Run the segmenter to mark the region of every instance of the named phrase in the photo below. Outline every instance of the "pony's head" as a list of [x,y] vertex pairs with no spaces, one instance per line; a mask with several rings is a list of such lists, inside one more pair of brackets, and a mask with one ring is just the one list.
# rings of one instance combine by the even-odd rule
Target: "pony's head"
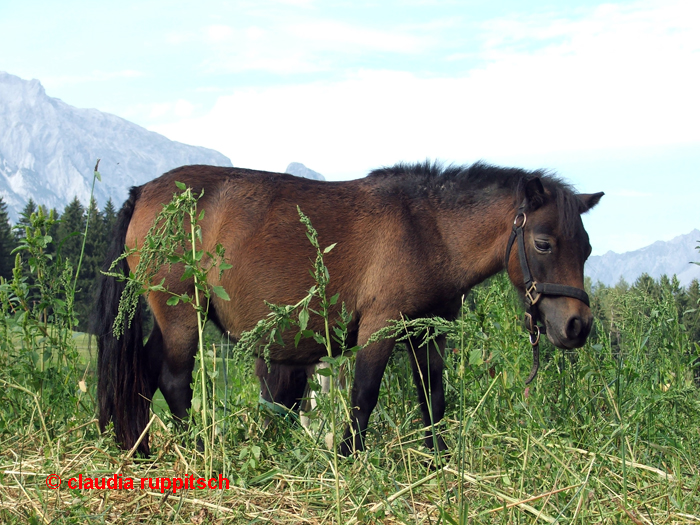
[[538,321],[544,324],[548,338],[557,347],[566,349],[577,348],[584,344],[592,326],[592,317],[584,287],[584,264],[591,251],[588,235],[583,226],[581,215],[589,210],[598,203],[604,193],[586,194],[575,194],[570,188],[553,178],[533,176],[523,179],[519,188],[512,232],[508,247],[506,265],[511,280],[523,297],[530,320],[531,337],[539,337],[539,330],[535,327]]

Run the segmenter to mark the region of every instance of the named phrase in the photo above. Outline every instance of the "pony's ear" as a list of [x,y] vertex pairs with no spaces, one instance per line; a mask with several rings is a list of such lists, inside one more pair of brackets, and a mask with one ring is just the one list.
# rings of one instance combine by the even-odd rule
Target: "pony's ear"
[[543,205],[545,201],[545,190],[539,177],[533,177],[525,182],[525,196],[529,207],[531,211],[537,209]]
[[585,213],[598,204],[598,203],[604,194],[604,192],[597,192],[599,193],[587,194],[577,194],[580,203],[579,206],[579,213]]

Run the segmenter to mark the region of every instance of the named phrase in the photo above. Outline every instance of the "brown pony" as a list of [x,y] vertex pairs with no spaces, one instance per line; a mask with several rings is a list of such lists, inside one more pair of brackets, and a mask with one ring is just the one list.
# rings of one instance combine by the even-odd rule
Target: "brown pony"
[[[223,285],[231,298],[227,303],[214,295],[209,316],[221,328],[236,336],[251,328],[269,312],[264,300],[277,304],[296,304],[313,284],[309,269],[315,254],[297,214],[297,205],[312,220],[322,247],[338,243],[325,259],[330,275],[329,296],[337,293],[354,316],[348,327],[350,345],[360,344],[351,394],[352,415],[339,450],[346,455],[361,448],[370,415],[377,402],[381,380],[395,341],[385,340],[364,346],[369,337],[393,318],[430,316],[457,317],[463,295],[478,283],[505,268],[521,294],[531,298],[535,286],[526,294],[526,276],[579,294],[543,292],[537,296],[538,316],[551,342],[561,348],[581,347],[590,331],[592,319],[583,288],[583,266],[591,250],[580,215],[596,205],[603,194],[576,194],[571,188],[546,172],[494,167],[482,163],[444,168],[427,162],[375,170],[365,178],[344,182],[320,182],[284,174],[208,166],[184,166],[133,189],[119,214],[107,264],[142,241],[164,203],[170,202],[178,181],[204,194],[198,205],[207,211],[201,224],[203,248],[212,252],[220,242],[232,267],[221,275],[211,271],[209,285]],[[112,327],[124,284],[111,277],[102,277],[97,307],[99,420],[102,428],[113,420],[117,441],[126,448],[133,446],[149,421],[149,400],[159,387],[175,417],[185,419],[191,403],[191,384],[197,340],[196,317],[191,305],[166,306],[167,295],[153,292],[147,297],[156,323],[145,346],[139,314],[119,340],[112,336]],[[297,348],[289,332],[284,344],[271,347],[271,369],[257,365],[263,391],[268,398],[293,408],[303,394],[307,370],[327,352],[311,339],[302,339]],[[424,423],[439,422],[444,415],[443,361],[438,348],[422,349],[411,359]],[[176,267],[170,273],[164,267],[154,280],[165,278],[166,288],[176,293],[193,293],[193,282],[181,279]],[[137,255],[120,262],[119,271],[128,274],[138,263]],[[519,249],[510,250],[516,230],[514,222],[520,227]],[[309,328],[321,331],[320,320],[311,318]],[[146,439],[138,448],[148,454]],[[422,383],[431,385],[427,399]],[[446,444],[438,438],[437,446],[444,450]]]

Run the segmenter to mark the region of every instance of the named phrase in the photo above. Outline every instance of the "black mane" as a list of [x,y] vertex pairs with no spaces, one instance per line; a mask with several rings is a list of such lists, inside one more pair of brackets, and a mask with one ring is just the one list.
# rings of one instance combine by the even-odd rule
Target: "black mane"
[[527,181],[537,177],[556,202],[564,235],[570,235],[574,233],[579,224],[580,210],[580,202],[573,187],[548,170],[527,170],[519,168],[496,166],[480,161],[470,165],[445,165],[439,162],[424,161],[417,163],[399,163],[390,167],[384,167],[373,171],[367,176],[374,180],[384,179],[388,186],[384,190],[398,191],[410,198],[434,198],[444,206],[456,206],[488,204],[496,197],[508,192],[513,196],[515,208],[524,200],[524,188]]

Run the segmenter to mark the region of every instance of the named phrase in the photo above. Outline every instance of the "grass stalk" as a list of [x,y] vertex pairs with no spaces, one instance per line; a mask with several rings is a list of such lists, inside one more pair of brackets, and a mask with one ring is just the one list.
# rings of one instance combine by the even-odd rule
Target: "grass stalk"
[[98,171],[99,164],[101,159],[97,159],[94,170],[89,203],[88,208],[88,212],[86,215],[86,221],[78,263],[75,269],[73,288],[73,297],[75,295],[79,273],[82,265],[90,222],[90,205],[92,202],[94,194],[94,189],[96,180],[101,180],[101,177]]

